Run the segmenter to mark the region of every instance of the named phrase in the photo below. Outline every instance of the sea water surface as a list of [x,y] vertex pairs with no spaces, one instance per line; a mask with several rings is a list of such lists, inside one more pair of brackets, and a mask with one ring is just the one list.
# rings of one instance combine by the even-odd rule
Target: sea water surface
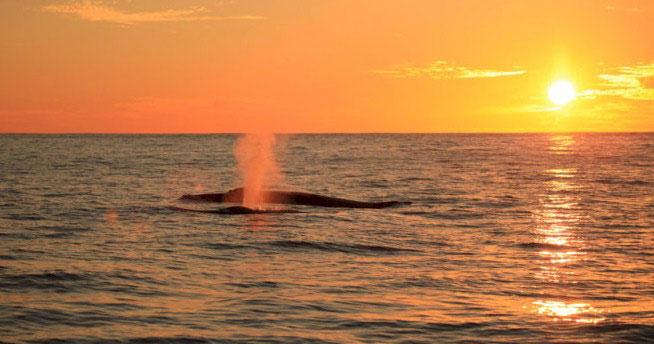
[[413,205],[379,210],[295,207],[301,213],[224,216],[213,214],[177,212],[169,209],[183,193],[223,191],[239,185],[233,154],[235,135],[0,135],[0,342],[39,343],[257,343],[557,343],[639,343],[654,342],[654,134],[437,135],[295,135],[278,137],[278,160],[285,177],[282,188],[364,200],[407,200]]

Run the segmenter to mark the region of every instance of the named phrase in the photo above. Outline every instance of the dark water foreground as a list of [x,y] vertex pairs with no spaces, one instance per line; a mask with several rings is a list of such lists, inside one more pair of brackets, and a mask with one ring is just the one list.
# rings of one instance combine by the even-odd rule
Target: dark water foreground
[[412,201],[413,205],[386,209],[315,209],[297,206],[298,213],[228,216],[174,211],[168,208],[180,194],[226,190],[237,185],[232,149],[234,136],[0,136],[0,342],[67,343],[206,343],[221,342],[304,343],[352,342],[425,343],[452,342],[509,343],[646,343],[654,340],[654,134],[542,135],[357,135],[293,136],[280,139],[285,152],[280,161],[287,178],[281,186],[341,197],[367,200],[398,199]]

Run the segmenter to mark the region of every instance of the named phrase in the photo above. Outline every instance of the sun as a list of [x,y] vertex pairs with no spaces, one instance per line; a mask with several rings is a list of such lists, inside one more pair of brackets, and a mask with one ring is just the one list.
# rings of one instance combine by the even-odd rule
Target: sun
[[551,101],[556,105],[563,106],[567,104],[576,98],[576,91],[574,85],[570,81],[566,80],[557,80],[550,85],[548,92],[548,96]]

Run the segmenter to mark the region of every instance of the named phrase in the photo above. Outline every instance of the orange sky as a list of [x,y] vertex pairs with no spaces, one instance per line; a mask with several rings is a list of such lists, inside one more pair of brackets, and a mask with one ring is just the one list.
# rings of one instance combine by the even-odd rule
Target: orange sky
[[[654,1],[587,0],[543,1],[506,0],[420,1],[297,0],[153,1],[9,1],[0,1],[0,132],[59,132],[196,133],[265,131],[282,132],[520,132],[543,131],[654,131]],[[556,79],[568,79],[575,84],[580,97],[563,108],[555,108],[547,98],[547,87]]]

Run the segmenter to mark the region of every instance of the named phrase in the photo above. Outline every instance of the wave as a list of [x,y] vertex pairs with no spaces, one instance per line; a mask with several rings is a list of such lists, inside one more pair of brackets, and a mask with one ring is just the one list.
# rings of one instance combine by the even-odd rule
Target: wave
[[389,331],[401,329],[407,330],[411,329],[417,332],[443,332],[480,329],[488,327],[494,327],[498,326],[498,322],[474,322],[452,323],[435,323],[412,321],[403,321],[399,320],[395,321],[371,320],[370,321],[362,320],[350,320],[348,321],[342,321],[335,324],[333,329],[338,330],[367,329],[372,329],[376,331]]
[[630,180],[611,178],[600,178],[602,179],[598,179],[594,180],[594,182],[602,184],[613,185],[619,185],[640,186],[646,186],[651,185],[651,182],[643,180],[638,179]]
[[587,326],[584,330],[589,334],[606,334],[613,340],[610,342],[646,343],[651,342],[652,338],[654,338],[654,325],[646,324],[622,323],[617,322],[613,323],[607,323],[600,326]]
[[10,220],[21,221],[40,221],[45,220],[47,219],[43,216],[36,214],[29,214],[19,213],[21,214],[13,213],[7,213],[9,214],[4,214],[3,218]]
[[74,327],[93,327],[121,323],[141,325],[154,324],[167,324],[171,325],[176,323],[175,319],[171,317],[159,315],[153,316],[122,316],[115,314],[108,314],[107,312],[99,310],[93,311],[73,312],[50,308],[31,308],[19,306],[6,306],[1,308],[2,311],[0,317],[0,326],[8,323],[25,327],[32,326],[59,326],[64,325]]
[[410,252],[420,252],[419,250],[404,248],[385,246],[357,244],[347,244],[328,242],[300,241],[287,240],[277,241],[269,242],[268,245],[277,248],[300,250],[311,250],[346,253],[357,254],[390,254]]
[[203,245],[207,248],[218,250],[231,250],[242,249],[251,248],[251,246],[245,245],[230,244],[224,243],[209,243],[205,245]]
[[56,292],[70,292],[79,288],[81,282],[90,282],[94,279],[88,275],[84,274],[69,273],[60,271],[51,272],[32,274],[3,275],[0,279],[0,290],[13,291],[13,292],[31,289],[50,290]]
[[449,211],[433,211],[429,212],[413,211],[400,212],[400,214],[407,215],[421,215],[431,219],[450,220],[459,220],[474,219],[483,218],[488,215],[482,212],[470,211],[464,210],[454,209]]
[[233,287],[241,288],[245,289],[256,288],[277,288],[281,286],[281,283],[270,281],[260,281],[256,282],[235,282],[225,283],[225,285]]
[[525,249],[542,250],[564,251],[577,249],[567,245],[561,245],[544,243],[536,242],[531,242],[527,243],[523,243],[517,244],[514,246]]
[[432,179],[434,178],[409,176],[409,177],[400,178],[399,177],[398,182],[417,182],[426,181],[428,182],[434,180]]
[[379,287],[395,289],[396,288],[428,288],[437,290],[440,289],[453,288],[453,282],[449,279],[436,279],[424,276],[422,277],[415,277],[407,278],[400,280],[394,280],[387,282],[381,283],[378,285]]
[[227,343],[252,343],[256,344],[261,343],[269,344],[284,343],[298,343],[319,344],[336,343],[334,342],[315,338],[295,336],[276,336],[254,337],[240,336],[226,340],[225,338],[215,338],[187,336],[171,336],[163,337],[143,337],[122,339],[102,338],[64,338],[42,339],[29,342],[36,344],[66,344],[70,343],[75,344],[167,344],[204,344]]
[[[422,251],[416,249],[399,247],[377,245],[357,244],[350,244],[330,242],[295,240],[279,240],[275,241],[256,242],[249,245],[244,245],[224,243],[209,243],[201,246],[210,249],[220,251],[251,250],[270,251],[271,248],[276,251],[282,250],[287,251],[317,251],[337,253],[344,253],[358,255],[388,255],[408,253],[418,253]],[[201,258],[211,258],[203,256]]]
[[496,208],[498,209],[511,208],[519,206],[522,204],[519,200],[510,199],[508,198],[504,199],[492,199],[484,201],[478,201],[469,203],[475,207],[484,208]]
[[166,285],[166,282],[144,276],[139,276],[128,271],[117,271],[109,273],[86,272],[84,273],[73,273],[62,271],[48,271],[50,272],[22,274],[4,274],[0,275],[0,291],[14,292],[15,293],[28,292],[31,290],[44,290],[59,293],[74,293],[82,291],[99,291],[114,292],[142,296],[164,296],[169,294],[162,291],[158,286]]

